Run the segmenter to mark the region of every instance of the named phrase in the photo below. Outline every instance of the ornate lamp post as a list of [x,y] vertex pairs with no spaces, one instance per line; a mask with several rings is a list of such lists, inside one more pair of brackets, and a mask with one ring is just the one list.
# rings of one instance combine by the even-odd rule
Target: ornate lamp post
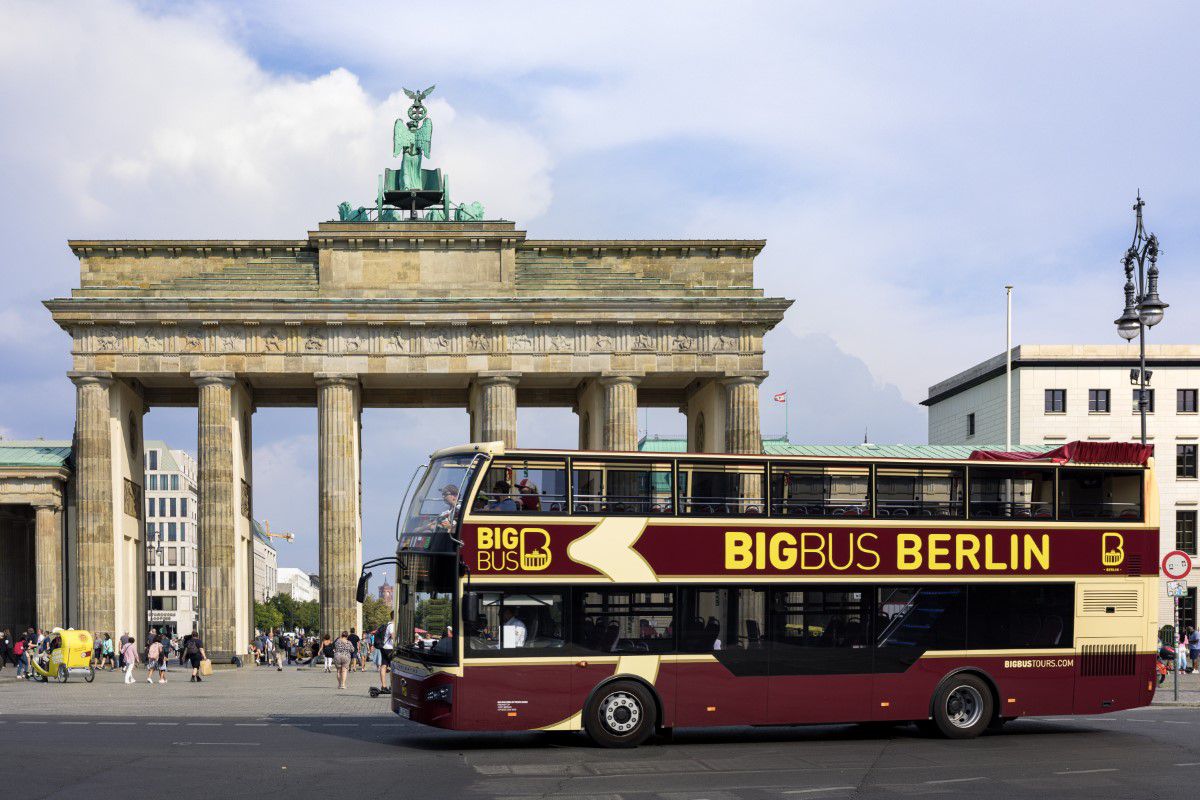
[[[1146,369],[1145,335],[1147,329],[1156,325],[1161,321],[1168,305],[1161,300],[1158,293],[1158,277],[1157,258],[1159,253],[1157,237],[1153,234],[1147,234],[1143,222],[1142,210],[1145,204],[1139,193],[1135,204],[1136,220],[1133,240],[1126,252],[1123,261],[1126,278],[1124,312],[1115,322],[1120,336],[1128,341],[1137,336],[1140,346],[1140,368],[1136,377],[1139,385],[1138,404],[1141,427],[1141,444],[1147,444],[1147,410],[1148,403],[1147,384],[1150,376]],[[1134,279],[1136,266],[1136,284]]]

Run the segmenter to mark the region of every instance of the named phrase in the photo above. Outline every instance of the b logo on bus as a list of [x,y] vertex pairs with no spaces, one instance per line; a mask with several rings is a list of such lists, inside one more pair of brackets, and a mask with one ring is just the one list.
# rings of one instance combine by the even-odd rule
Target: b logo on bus
[[549,532],[543,528],[488,527],[482,526],[477,529],[478,571],[483,572],[526,571],[541,571],[548,568],[552,558]]
[[1102,555],[1102,563],[1107,571],[1118,571],[1125,558],[1123,534],[1115,532],[1107,532],[1102,535],[1101,545]]

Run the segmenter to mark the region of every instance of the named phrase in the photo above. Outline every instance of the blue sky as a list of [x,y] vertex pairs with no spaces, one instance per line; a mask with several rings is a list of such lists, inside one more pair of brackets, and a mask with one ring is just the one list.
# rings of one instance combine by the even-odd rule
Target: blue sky
[[[1162,239],[1163,296],[1172,306],[1154,341],[1196,342],[1200,115],[1195,98],[1197,6],[1187,3],[785,3],[459,3],[416,7],[404,4],[40,2],[0,2],[0,274],[0,436],[68,438],[74,415],[66,335],[54,328],[39,301],[68,293],[79,275],[66,238],[299,238],[343,201],[369,202],[379,168],[390,160],[390,122],[407,104],[399,89],[434,84],[435,162],[452,176],[457,200],[477,199],[537,237],[766,237],[757,278],[769,294],[798,300],[782,327],[768,339],[770,376],[763,392],[791,391],[793,439],[824,442],[858,441],[868,425],[875,441],[924,441],[924,413],[916,404],[928,385],[1003,348],[1003,284],[1016,284],[1016,342],[1117,342],[1111,321],[1120,313],[1120,257],[1131,233],[1133,195],[1142,188],[1150,226]],[[315,412],[264,408],[255,419],[256,510],[276,527],[298,532],[280,561],[313,569],[316,559]],[[368,410],[364,416],[364,527],[368,554],[388,550],[400,476],[467,421],[462,411]],[[572,445],[576,424],[567,410],[526,409],[521,412],[522,443]],[[155,408],[147,418],[147,435],[194,448],[195,412]],[[673,411],[655,410],[643,419],[653,433],[677,433],[683,422]],[[779,408],[766,403],[764,430],[781,430]]]

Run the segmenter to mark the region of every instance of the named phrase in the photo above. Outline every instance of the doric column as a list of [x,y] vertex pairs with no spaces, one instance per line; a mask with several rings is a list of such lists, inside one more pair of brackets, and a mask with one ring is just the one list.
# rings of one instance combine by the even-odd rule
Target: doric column
[[762,452],[762,445],[759,408],[758,388],[765,375],[753,374],[726,378],[723,382],[726,390],[725,439],[725,452],[741,454],[758,454]]
[[63,544],[61,514],[61,504],[40,504],[35,507],[35,537],[36,625],[43,630],[66,625],[63,602]]
[[239,650],[236,640],[235,559],[236,540],[233,475],[233,443],[232,392],[235,379],[232,373],[199,372],[191,374],[199,388],[198,415],[198,532],[200,636],[210,657],[223,660]]
[[361,567],[360,466],[359,437],[360,433],[361,399],[357,375],[317,374],[318,425],[320,624],[322,632],[334,636],[353,627],[361,629],[361,608],[354,597]]
[[640,378],[630,375],[607,375],[601,377],[598,382],[603,395],[603,449],[614,451],[635,451],[637,447],[637,388]]
[[517,447],[517,409],[516,388],[520,374],[515,372],[484,372],[477,376],[475,384],[473,417],[478,428],[479,442],[501,441],[509,448]]
[[75,458],[77,505],[79,575],[79,616],[76,627],[91,631],[115,631],[115,564],[113,508],[112,447],[110,439],[110,390],[112,379],[109,373],[74,372],[69,374],[77,389],[77,405]]

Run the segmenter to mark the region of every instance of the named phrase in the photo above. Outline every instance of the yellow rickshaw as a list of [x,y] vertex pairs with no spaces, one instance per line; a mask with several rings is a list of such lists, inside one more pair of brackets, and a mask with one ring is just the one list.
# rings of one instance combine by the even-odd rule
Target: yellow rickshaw
[[91,665],[93,653],[93,639],[90,632],[82,630],[55,628],[49,635],[49,642],[44,653],[30,654],[30,666],[34,678],[46,682],[52,677],[61,683],[67,682],[72,675],[82,678],[90,684],[94,679],[95,673]]

